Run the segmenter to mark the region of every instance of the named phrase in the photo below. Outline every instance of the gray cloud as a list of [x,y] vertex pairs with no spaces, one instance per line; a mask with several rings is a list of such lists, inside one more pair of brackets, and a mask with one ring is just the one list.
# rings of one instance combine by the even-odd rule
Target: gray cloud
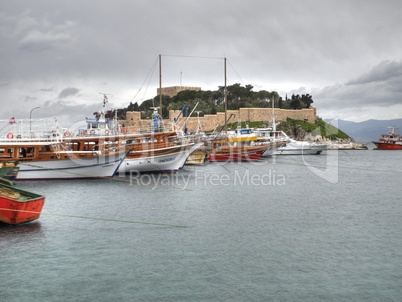
[[45,31],[41,31],[37,29],[28,32],[20,41],[20,45],[21,49],[29,51],[41,51],[66,44],[70,42],[71,38],[68,34],[58,31],[56,26],[56,29],[53,29]]
[[[19,111],[26,95],[35,99],[34,107],[57,98],[55,91],[61,91],[59,97],[75,97],[78,104],[99,98],[99,91],[110,93],[116,105],[126,106],[140,88],[145,92],[138,101],[155,96],[158,83],[157,69],[145,80],[159,54],[187,56],[183,57],[166,56],[162,58],[163,85],[193,85],[214,90],[223,84],[223,61],[204,57],[228,57],[228,83],[250,84],[262,89],[288,92],[299,87],[305,87],[323,108],[333,108],[336,103],[348,105],[348,100],[367,105],[378,103],[393,104],[400,95],[400,86],[396,84],[400,79],[402,28],[398,1],[379,2],[372,0],[339,1],[335,0],[267,1],[252,0],[248,1],[186,1],[180,0],[128,1],[120,0],[112,4],[107,0],[57,2],[20,0],[16,2],[3,1],[0,5],[0,51],[2,55],[0,79],[2,93]],[[78,91],[62,91],[66,87],[83,87]],[[13,114],[12,107],[2,114]],[[41,87],[53,87],[47,91]],[[376,110],[372,114],[375,119]]]
[[40,91],[45,92],[50,92],[54,91],[54,87],[55,89],[54,85],[53,87],[47,88],[41,88]]
[[335,108],[340,105],[345,108],[360,106],[383,105],[383,106],[400,105],[402,97],[402,62],[392,62],[388,61],[381,63],[374,67],[368,72],[358,77],[357,79],[348,81],[344,84],[339,84],[319,89],[315,91],[316,96],[324,106],[331,108]]
[[73,96],[78,94],[80,90],[76,88],[69,87],[64,89],[60,92],[60,93],[58,97],[60,99],[67,98],[65,97]]
[[[396,81],[401,83],[402,73],[402,61],[397,62],[395,61],[384,61],[379,64],[373,67],[371,71],[362,75],[356,79],[350,81],[346,83],[348,85],[365,84],[367,83],[389,81],[396,85]],[[402,85],[398,85],[399,88]]]

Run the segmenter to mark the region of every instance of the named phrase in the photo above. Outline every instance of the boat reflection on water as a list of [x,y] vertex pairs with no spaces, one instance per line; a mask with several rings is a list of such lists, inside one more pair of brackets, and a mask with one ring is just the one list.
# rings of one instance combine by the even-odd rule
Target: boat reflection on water
[[43,234],[43,230],[40,221],[34,221],[28,223],[13,225],[12,224],[0,223],[0,241],[6,240],[11,238],[15,241],[22,242],[35,235],[35,237],[41,236]]

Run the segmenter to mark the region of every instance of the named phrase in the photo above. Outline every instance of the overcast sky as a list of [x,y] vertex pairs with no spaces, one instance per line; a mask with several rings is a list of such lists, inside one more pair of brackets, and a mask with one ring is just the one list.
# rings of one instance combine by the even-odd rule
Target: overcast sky
[[162,54],[162,86],[199,86],[206,90],[215,90],[224,83],[223,58],[227,58],[227,84],[252,84],[255,90],[274,90],[284,97],[293,93],[310,93],[320,117],[360,121],[371,119],[390,119],[402,117],[402,1],[352,0],[274,0],[197,0],[124,0],[14,1],[0,0],[0,85],[2,109],[0,119],[17,118],[28,118],[32,109],[39,106],[32,114],[34,118],[56,116],[62,121],[80,121],[100,108],[102,100],[101,92],[108,93],[111,107],[125,107],[131,102],[139,102],[154,97],[159,84],[158,55]]

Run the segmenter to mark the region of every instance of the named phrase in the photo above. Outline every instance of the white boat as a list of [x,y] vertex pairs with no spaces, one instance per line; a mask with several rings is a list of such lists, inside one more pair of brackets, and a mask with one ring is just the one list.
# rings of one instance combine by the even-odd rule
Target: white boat
[[283,144],[272,151],[272,155],[318,155],[327,149],[327,144],[323,143],[318,143],[307,141],[298,141],[290,138],[285,132],[281,131],[277,131],[270,127],[266,128],[258,128],[254,129],[254,133],[256,133],[257,137],[257,141],[264,142],[278,142]]
[[[89,144],[97,143],[99,140],[110,141],[123,146],[128,153],[117,171],[118,174],[141,173],[148,173],[152,172],[159,173],[171,173],[182,169],[187,159],[191,153],[201,147],[203,143],[195,143],[194,140],[184,137],[178,137],[176,131],[169,131],[165,130],[165,124],[158,112],[158,108],[155,106],[152,118],[152,123],[145,129],[138,129],[133,133],[128,133],[127,128],[121,128],[118,124],[116,117],[112,118],[111,112],[105,114],[104,110],[98,112],[95,120],[86,121],[88,126],[84,136],[81,131],[81,138],[71,138],[70,141],[75,142],[82,140]],[[104,105],[107,101],[106,95],[104,97]]]
[[327,144],[324,144],[307,141],[297,141],[289,137],[285,132],[276,130],[275,115],[275,103],[273,99],[272,104],[272,127],[264,128],[258,128],[254,129],[254,133],[256,133],[258,142],[269,142],[279,144],[275,149],[268,150],[266,155],[318,155],[327,149]]
[[124,158],[125,153],[122,152],[111,159],[109,156],[101,156],[103,155],[87,158],[70,158],[54,161],[19,162],[20,169],[16,180],[39,180],[62,179],[78,179],[101,178],[108,178],[113,177],[116,173]]
[[278,148],[274,153],[274,155],[318,155],[322,153],[323,151],[327,150],[327,146],[326,144],[322,144],[306,141],[298,141],[289,138],[289,139],[286,143],[286,144]]
[[14,159],[19,161],[19,172],[16,180],[37,180],[60,179],[99,178],[110,177],[114,176],[125,157],[126,153],[124,149],[117,151],[69,151],[64,143],[52,141],[36,140],[15,140],[13,141],[0,141],[0,161]]
[[[123,163],[119,168],[118,172],[119,174],[140,173],[146,173],[153,172],[160,173],[175,172],[182,169],[187,159],[192,152],[200,148],[204,143],[198,143],[188,142],[188,143],[169,145],[167,144],[163,147],[152,147],[148,149],[142,149],[142,150],[134,148],[128,154]],[[158,133],[158,135],[163,135],[163,133]]]

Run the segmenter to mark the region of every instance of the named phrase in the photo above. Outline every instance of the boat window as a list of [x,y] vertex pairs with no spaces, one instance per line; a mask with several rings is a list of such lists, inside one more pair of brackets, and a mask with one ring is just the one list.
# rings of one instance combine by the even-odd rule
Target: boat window
[[25,148],[20,148],[19,151],[19,157],[23,157],[23,158],[27,156],[27,152]]
[[6,149],[0,149],[1,158],[2,157],[13,157],[14,150],[12,148],[8,148]]
[[40,147],[39,151],[42,152],[49,152],[50,151],[50,147],[47,145],[45,146]]

